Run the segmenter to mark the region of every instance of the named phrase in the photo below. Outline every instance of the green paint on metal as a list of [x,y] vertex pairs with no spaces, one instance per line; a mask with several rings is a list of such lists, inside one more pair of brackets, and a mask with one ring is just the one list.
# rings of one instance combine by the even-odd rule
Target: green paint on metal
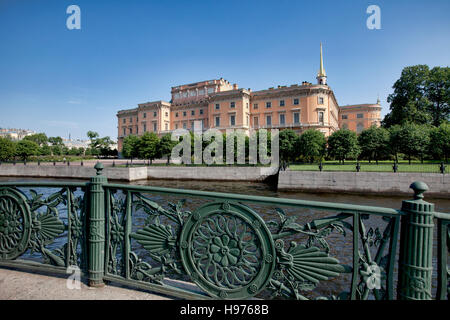
[[[399,272],[396,298],[414,300],[431,299],[433,231],[435,218],[438,232],[437,299],[448,299],[449,286],[448,259],[450,214],[434,212],[434,205],[423,200],[428,187],[422,182],[413,182],[414,200],[403,201],[401,210],[357,205],[176,189],[109,184],[102,174],[103,165],[98,162],[95,167],[97,174],[87,183],[61,183],[9,182],[0,184],[0,266],[15,266],[33,270],[63,272],[70,264],[81,267],[91,286],[100,286],[107,280],[187,299],[247,299],[264,292],[265,296],[299,299],[375,299],[379,300],[394,299],[394,279],[397,256],[397,243],[400,236]],[[325,281],[340,278],[347,272],[351,280],[347,290],[326,296],[314,295],[315,289]],[[348,233],[353,247],[352,266],[341,264],[335,255],[334,242],[338,237],[346,238]],[[285,212],[283,207],[302,208],[331,212],[330,216],[299,224],[296,216]],[[189,211],[185,209],[186,199],[175,203],[158,203],[146,194],[161,194],[207,200],[207,203]],[[276,219],[265,222],[251,204],[275,206]],[[197,289],[187,289],[172,285],[174,274],[195,283]],[[17,259],[27,251],[41,253],[44,264]],[[132,221],[137,212],[146,216],[144,224],[136,228]],[[60,190],[45,197],[32,188],[56,188]],[[55,248],[54,241],[65,233],[67,237],[63,247]],[[374,218],[383,221],[374,226],[371,222]],[[61,209],[68,213],[61,218]],[[135,251],[138,245],[143,251]],[[79,190],[85,195],[76,195]]]

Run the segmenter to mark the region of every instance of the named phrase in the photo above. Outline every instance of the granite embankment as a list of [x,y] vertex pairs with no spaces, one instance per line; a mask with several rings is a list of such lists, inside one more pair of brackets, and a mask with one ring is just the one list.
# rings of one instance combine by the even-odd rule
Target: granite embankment
[[395,195],[402,194],[411,194],[409,187],[413,181],[423,181],[428,185],[429,189],[426,196],[433,196],[445,198],[450,198],[450,175],[435,173],[403,173],[381,172],[344,172],[289,171],[280,171],[278,179],[278,190],[292,190],[314,192],[336,192],[366,194],[366,193],[375,194]]
[[[154,179],[200,180],[233,181],[262,181],[271,176],[275,175],[278,171],[277,167],[208,167],[200,166],[196,167],[172,166],[168,167],[162,166],[142,166],[140,167],[106,167],[102,173],[110,180],[129,181],[129,182],[141,180]],[[59,165],[55,166],[31,164],[25,165],[21,164],[13,165],[9,164],[0,166],[0,176],[9,177],[27,177],[50,178],[62,178],[85,179],[92,177],[96,174],[96,170],[91,166],[67,166]]]

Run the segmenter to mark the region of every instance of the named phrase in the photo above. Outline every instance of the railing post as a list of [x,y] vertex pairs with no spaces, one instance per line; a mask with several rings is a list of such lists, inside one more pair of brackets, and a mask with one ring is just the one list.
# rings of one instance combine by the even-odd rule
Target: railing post
[[104,167],[99,161],[94,167],[98,174],[90,179],[90,201],[88,217],[89,217],[88,222],[89,256],[89,286],[94,287],[100,287],[104,285],[103,279],[104,271],[105,241],[105,202],[103,184],[107,183],[107,178],[100,174]]
[[414,191],[414,200],[403,200],[401,210],[406,213],[401,220],[400,254],[399,259],[399,273],[397,293],[399,300],[428,300],[432,299],[431,293],[432,275],[432,269],[433,230],[434,226],[433,221],[434,204],[424,201],[423,193],[428,190],[428,186],[422,182],[415,182],[410,186]]

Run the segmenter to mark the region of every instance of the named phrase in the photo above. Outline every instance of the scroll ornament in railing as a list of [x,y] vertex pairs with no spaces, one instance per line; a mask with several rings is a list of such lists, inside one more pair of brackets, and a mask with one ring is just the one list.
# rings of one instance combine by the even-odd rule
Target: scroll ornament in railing
[[[345,236],[345,229],[353,230],[352,224],[343,220],[353,216],[345,213],[330,217],[316,220],[303,226],[297,224],[293,216],[287,217],[283,210],[277,209],[279,220],[266,223],[258,214],[245,205],[226,201],[209,203],[192,212],[182,210],[184,200],[165,208],[141,194],[135,193],[138,200],[133,202],[135,209],[143,209],[148,215],[145,226],[130,235],[143,247],[152,259],[160,265],[154,267],[140,259],[136,253],[130,252],[131,279],[162,284],[161,280],[170,272],[185,274],[202,289],[213,297],[224,299],[242,299],[254,296],[264,290],[268,290],[272,297],[280,296],[297,299],[308,299],[302,292],[314,290],[320,282],[338,277],[342,273],[351,273],[354,268],[339,263],[336,258],[329,256],[330,247],[325,239],[334,231]],[[358,254],[357,271],[356,275],[361,279],[353,294],[354,298],[365,299],[373,288],[370,283],[385,280],[385,271],[390,255],[383,256],[386,243],[392,235],[391,229],[394,219],[386,218],[388,223],[382,235],[378,228],[366,230],[362,221],[368,215],[362,215],[359,219],[358,229],[363,245],[364,252]],[[123,220],[118,218],[118,213],[124,211],[125,203],[112,197],[114,214],[110,217],[111,235],[109,271],[118,275],[118,264],[114,258],[119,244],[124,237]],[[283,239],[298,233],[306,235],[308,240],[303,244],[292,241],[287,245]],[[348,299],[352,292],[345,292],[336,296],[320,297],[315,299]],[[380,287],[375,294],[380,298],[385,298],[385,288]],[[376,257],[372,260],[369,247],[378,247]],[[172,223],[161,223],[164,218],[169,219]]]
[[[76,249],[83,235],[80,218],[76,212],[83,206],[83,199],[79,197],[75,198],[73,194],[74,190],[66,187],[45,198],[34,190],[30,190],[31,196],[27,197],[24,193],[14,188],[0,188],[0,260],[13,260],[30,250],[30,254],[37,252],[41,254],[45,263],[61,267],[79,264]],[[60,220],[58,207],[62,205],[71,208],[69,215],[70,223],[70,239],[63,247],[51,250],[46,248],[68,229],[68,225]],[[72,205],[67,203],[68,196]]]

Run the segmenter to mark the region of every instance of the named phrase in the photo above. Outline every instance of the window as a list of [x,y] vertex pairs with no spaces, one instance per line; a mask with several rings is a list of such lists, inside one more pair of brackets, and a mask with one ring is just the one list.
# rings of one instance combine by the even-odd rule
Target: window
[[285,106],[285,100],[280,100],[279,103],[280,107]]
[[246,124],[248,127],[249,123],[249,116],[247,113],[246,120]]
[[146,132],[147,130],[145,122],[143,126],[143,131]]
[[129,128],[129,134],[132,134],[132,128]]
[[178,112],[176,112],[175,115],[175,117],[178,117]]
[[294,117],[294,124],[299,124],[300,122],[300,114],[299,112],[295,112],[293,115]]
[[187,115],[186,111],[183,111],[183,116],[185,117]]
[[258,103],[256,103],[253,105],[253,109],[258,109]]
[[143,113],[143,118],[146,118],[146,113]]
[[201,89],[198,91],[198,95],[204,95],[205,94],[205,90],[203,89]]
[[197,95],[196,91],[192,90],[189,92],[190,97],[191,96],[192,98],[192,96],[196,96]]
[[168,123],[165,123],[165,131],[168,131]]
[[218,127],[220,126],[220,116],[216,116],[215,119],[215,126]]
[[204,114],[203,113],[203,109],[200,109],[199,112],[200,115]]
[[126,133],[126,128],[123,128],[123,134],[125,137]]
[[323,124],[324,122],[324,114],[323,112],[319,112],[318,115],[318,120],[319,124]]
[[214,89],[215,88],[211,87],[209,88],[208,88],[207,92],[209,93],[207,94],[214,93]]
[[258,117],[254,117],[253,124],[256,128],[257,127],[259,126],[259,118]]
[[175,124],[175,129],[178,129],[178,124],[179,123]]
[[124,117],[123,121],[124,125],[126,123],[126,119]]
[[279,121],[280,125],[285,125],[285,114],[280,114],[279,117]]
[[168,112],[165,112],[165,116],[168,117]]
[[267,116],[266,117],[266,125],[270,126],[271,124],[271,116],[269,115]]
[[363,114],[357,114],[357,118],[361,119],[362,117],[363,119]]
[[215,104],[215,109],[218,110],[220,109],[220,104],[216,103],[218,104]]
[[363,123],[358,123],[357,126],[357,131],[356,129],[357,133],[361,133],[363,131],[364,127]]
[[153,122],[153,131],[156,132],[157,130],[157,122]]
[[318,104],[322,104],[320,105],[324,104],[324,98],[322,97],[318,97]]
[[191,115],[194,116],[195,114],[195,110],[191,110]]
[[183,124],[183,129],[186,129],[187,128],[187,124],[185,121]]
[[187,91],[184,91],[182,94],[183,97],[187,97],[188,95]]
[[348,115],[342,115],[342,119],[348,119]]
[[246,109],[250,108],[249,107],[249,103],[247,101],[246,105]]
[[194,121],[191,121],[191,130],[194,130]]
[[266,108],[271,108],[271,102],[266,102]]
[[157,112],[156,111],[153,113],[153,117],[156,117],[157,116]]
[[180,97],[180,93],[175,93],[174,95],[174,99],[179,99]]
[[348,126],[345,122],[342,126],[342,129],[348,129]]
[[230,102],[230,108],[235,108],[235,102]]
[[296,98],[293,100],[293,104],[295,105],[299,105],[299,100],[300,99]]
[[128,122],[132,123],[132,117],[129,118],[130,121]]
[[230,115],[230,126],[235,126],[235,115]]

